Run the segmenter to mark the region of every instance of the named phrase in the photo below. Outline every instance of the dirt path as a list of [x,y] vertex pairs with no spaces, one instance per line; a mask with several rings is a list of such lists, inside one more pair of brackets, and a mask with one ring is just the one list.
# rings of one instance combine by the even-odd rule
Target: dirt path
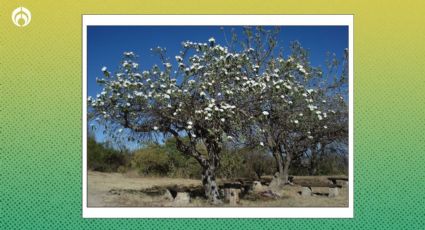
[[[134,173],[121,174],[119,173],[105,173],[88,171],[88,207],[155,207],[174,206],[171,200],[168,200],[161,196],[150,196],[138,191],[156,186],[164,187],[181,186],[189,187],[201,185],[201,181],[189,179],[142,177]],[[340,189],[339,196],[334,198],[329,198],[325,195],[315,195],[308,197],[302,197],[298,194],[301,189],[300,185],[290,186],[281,198],[270,200],[259,200],[241,199],[239,206],[286,207],[344,207],[348,206],[348,188],[345,187]],[[316,177],[295,177],[293,181],[298,181],[301,183],[317,183],[324,184],[328,179],[324,176]],[[192,200],[189,206],[209,206],[204,199],[197,198]],[[329,189],[326,187],[315,187],[312,192],[325,194]]]
[[[125,201],[121,202],[109,193],[112,189],[116,189],[139,190],[156,186],[168,186],[179,185],[188,186],[199,185],[202,183],[198,180],[171,178],[140,177],[136,175],[116,173],[107,173],[88,171],[88,206],[92,207],[117,206],[127,205],[134,206],[134,203],[126,204],[131,201]],[[130,197],[126,198],[130,200]]]

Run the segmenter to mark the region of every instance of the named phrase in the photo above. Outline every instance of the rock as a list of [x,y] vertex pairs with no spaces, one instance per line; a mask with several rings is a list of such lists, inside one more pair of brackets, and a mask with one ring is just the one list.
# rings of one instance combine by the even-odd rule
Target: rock
[[267,191],[260,192],[259,194],[262,198],[275,199],[279,197],[279,195],[278,195],[272,191],[271,190],[267,190]]
[[312,191],[310,187],[302,187],[301,194],[302,197],[310,197],[312,195]]
[[258,193],[264,191],[264,189],[260,181],[254,181],[252,185],[252,190],[254,193]]
[[343,187],[348,187],[348,181],[344,180],[336,180],[336,185]]
[[331,198],[337,197],[339,194],[339,188],[337,187],[333,187],[335,188],[329,188],[329,193],[328,197]]
[[173,201],[174,199],[174,198],[171,193],[170,190],[167,189],[164,194],[163,197],[166,201],[167,200]]
[[239,189],[231,188],[227,188],[223,190],[225,191],[224,192],[225,202],[227,202],[231,205],[233,205],[233,206],[238,204],[240,200],[239,197],[239,193],[242,191]]
[[175,198],[174,199],[174,204],[177,206],[184,206],[189,204],[191,199],[190,200],[190,196],[189,193],[185,192],[178,192]]
[[269,185],[269,188],[272,189],[276,189],[281,187],[281,184],[279,178],[279,174],[277,171],[273,177]]

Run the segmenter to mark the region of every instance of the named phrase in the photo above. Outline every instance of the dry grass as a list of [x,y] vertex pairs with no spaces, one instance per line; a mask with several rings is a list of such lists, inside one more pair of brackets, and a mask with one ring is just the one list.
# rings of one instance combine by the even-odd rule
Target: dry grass
[[[176,205],[167,196],[163,195],[154,196],[148,195],[139,191],[157,186],[169,187],[167,186],[200,186],[201,182],[197,180],[175,178],[153,177],[143,177],[134,172],[130,172],[125,174],[115,173],[105,173],[88,171],[88,206],[93,207],[171,207]],[[267,199],[262,198],[254,199],[249,196],[242,197],[237,207],[250,207],[344,207],[348,206],[348,188],[341,188],[339,197],[331,198],[320,195],[314,195],[310,197],[300,197],[301,186],[287,186],[281,191],[279,191],[280,197],[275,199],[271,198]],[[198,197],[194,197],[188,207],[206,207],[210,206],[205,199]],[[298,179],[301,181],[310,180],[323,182],[327,181],[326,177],[295,177],[294,182]],[[312,187],[313,193],[324,194],[328,193],[328,188],[320,187]],[[223,204],[224,207],[228,207],[228,204]]]

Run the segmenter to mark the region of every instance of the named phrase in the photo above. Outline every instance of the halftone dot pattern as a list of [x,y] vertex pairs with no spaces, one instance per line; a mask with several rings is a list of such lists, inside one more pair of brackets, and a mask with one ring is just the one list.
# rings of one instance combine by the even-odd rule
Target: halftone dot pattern
[[[425,82],[423,78],[425,71],[425,47],[423,43],[425,29],[420,22],[425,21],[421,1],[415,0],[405,4],[394,2],[376,3],[363,0],[298,2],[267,1],[233,2],[221,0],[210,2],[188,1],[144,1],[136,2],[127,0],[108,2],[98,0],[61,2],[52,0],[32,1],[24,0],[19,2],[3,1],[0,8],[0,155],[1,162],[0,215],[0,229],[237,229],[422,229],[425,224],[425,173],[423,169],[425,148]],[[81,14],[313,14],[354,14],[354,59],[355,173],[355,217],[351,219],[82,219],[81,150]],[[19,28],[13,25],[9,14],[19,6],[24,6],[32,12],[32,21],[27,27]]]

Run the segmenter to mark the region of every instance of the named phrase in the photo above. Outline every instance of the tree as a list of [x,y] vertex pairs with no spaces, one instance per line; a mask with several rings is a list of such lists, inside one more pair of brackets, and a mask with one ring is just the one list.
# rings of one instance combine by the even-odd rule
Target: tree
[[308,81],[320,74],[320,70],[311,66],[308,59],[308,54],[297,41],[292,44],[291,54],[285,59],[282,54],[275,58],[272,56],[274,47],[274,43],[270,42],[268,50],[264,51],[263,54],[258,54],[258,60],[264,60],[258,64],[261,64],[264,71],[255,78],[261,88],[253,92],[250,96],[254,102],[249,105],[249,112],[253,118],[245,131],[250,143],[258,143],[268,149],[273,155],[276,162],[277,172],[277,179],[274,184],[280,186],[289,182],[289,170],[291,163],[295,158],[304,153],[310,127],[310,123],[303,121],[312,118],[316,121],[325,119],[317,108],[318,102],[314,100],[314,95],[318,92],[314,89],[308,87]]
[[[307,123],[307,119],[324,120],[328,119],[319,108],[315,95],[319,93],[317,89],[310,88],[310,80],[321,75],[320,70],[311,66],[308,59],[308,54],[297,42],[293,43],[291,55],[284,57],[278,43],[278,30],[269,31],[261,27],[244,27],[245,39],[239,39],[234,32],[228,48],[215,43],[215,39],[211,38],[205,43],[187,41],[182,43],[183,49],[175,58],[176,65],[174,68],[167,56],[165,48],[158,47],[152,50],[160,57],[161,65],[155,65],[149,70],[139,70],[136,53],[126,51],[119,68],[114,74],[105,67],[101,68],[105,77],[97,80],[104,90],[94,98],[89,98],[89,117],[103,125],[112,136],[123,134],[129,136],[129,140],[143,141],[173,137],[178,151],[196,160],[202,169],[202,181],[206,196],[211,203],[221,204],[216,178],[224,146],[228,142],[244,142],[244,146],[263,147],[273,154],[279,174],[279,185],[288,182],[288,170],[293,159],[306,151],[313,121]],[[199,147],[205,147],[204,151]]]
[[[253,119],[246,125],[245,133],[250,143],[254,145],[258,143],[268,149],[273,155],[275,159],[278,173],[274,184],[280,186],[289,182],[289,170],[292,162],[301,159],[309,149],[314,153],[317,145],[328,143],[340,137],[346,137],[348,126],[347,119],[347,108],[341,92],[336,92],[348,88],[347,81],[348,62],[344,62],[345,68],[341,71],[337,71],[339,65],[334,58],[328,65],[328,70],[325,76],[321,69],[310,65],[308,52],[297,42],[292,42],[290,54],[286,58],[280,53],[275,58],[276,42],[273,33],[265,32],[259,28],[256,33],[249,27],[246,33],[248,37],[246,46],[254,46],[253,59],[257,60],[257,65],[261,72],[256,74],[254,83],[263,86],[249,95],[252,102],[248,107],[249,113]],[[265,46],[263,41],[269,41]],[[333,80],[328,79],[332,74]]]
[[317,175],[318,171],[318,165],[320,156],[323,156],[326,147],[334,143],[347,144],[348,142],[348,106],[347,102],[348,90],[348,50],[346,49],[340,61],[335,54],[329,56],[328,60],[326,63],[327,70],[325,76],[315,79],[312,83],[313,87],[317,90],[317,94],[314,95],[314,100],[323,102],[319,104],[319,110],[324,111],[322,115],[328,119],[323,119],[318,122],[314,120],[310,120],[310,125],[309,136],[310,141],[306,143],[308,148],[310,149],[310,160],[309,175]]
[[[247,71],[255,71],[255,66],[249,58],[250,49],[239,52],[229,52],[227,48],[219,45],[212,38],[206,43],[183,42],[183,51],[176,57],[177,65],[173,72],[172,65],[166,57],[166,50],[160,47],[153,49],[159,56],[162,63],[161,67],[156,65],[150,70],[140,71],[134,52],[125,52],[123,60],[117,72],[113,74],[105,67],[101,69],[105,76],[97,81],[103,88],[102,92],[95,97],[89,99],[91,117],[108,126],[108,130],[114,134],[124,132],[133,134],[134,138],[142,139],[147,138],[173,136],[176,141],[176,146],[179,151],[196,159],[203,169],[202,178],[206,197],[214,204],[220,203],[218,187],[216,181],[216,171],[220,164],[220,154],[224,140],[232,140],[237,133],[240,126],[240,121],[246,119],[246,115],[240,107],[247,104],[243,84],[248,81],[246,75]],[[207,154],[203,155],[197,147],[199,142],[205,145]],[[190,140],[182,141],[186,136]]]

